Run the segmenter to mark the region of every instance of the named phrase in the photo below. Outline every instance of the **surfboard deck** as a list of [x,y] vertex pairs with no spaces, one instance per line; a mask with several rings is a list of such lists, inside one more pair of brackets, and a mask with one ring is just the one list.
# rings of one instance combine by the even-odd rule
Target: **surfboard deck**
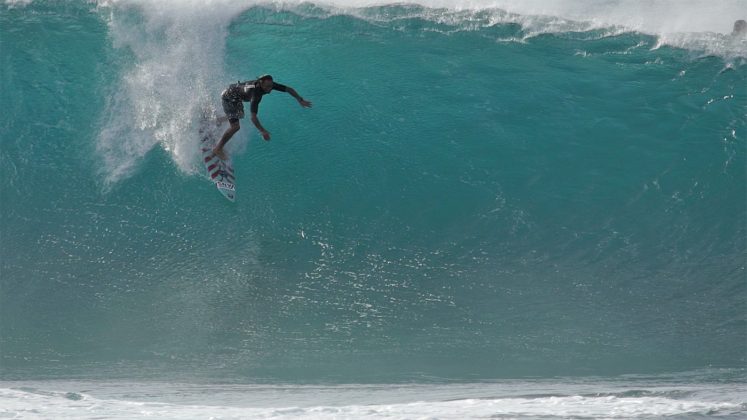
[[206,169],[207,176],[215,185],[220,193],[229,201],[234,202],[236,198],[236,190],[234,170],[230,156],[224,160],[217,157],[212,152],[219,139],[218,134],[216,130],[209,121],[203,121],[200,128],[201,139],[200,146],[203,163]]

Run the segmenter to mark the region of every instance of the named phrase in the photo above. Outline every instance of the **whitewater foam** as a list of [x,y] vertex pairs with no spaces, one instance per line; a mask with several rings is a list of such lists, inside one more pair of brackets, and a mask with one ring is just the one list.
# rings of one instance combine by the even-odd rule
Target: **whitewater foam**
[[[673,385],[613,393],[512,395],[527,389],[558,391],[566,387],[571,391],[603,389],[611,384],[590,383],[583,385],[545,382],[541,383],[514,381],[504,384],[438,384],[405,385],[401,384],[316,386],[292,385],[236,385],[224,384],[204,385],[143,383],[53,382],[8,384],[0,389],[1,415],[52,418],[70,417],[81,418],[138,418],[155,416],[165,418],[255,418],[259,419],[280,418],[325,419],[330,417],[371,419],[382,418],[426,418],[457,419],[498,417],[515,418],[567,418],[572,417],[630,419],[675,416],[679,418],[738,415],[745,411],[738,395],[744,388],[738,385],[719,385],[705,384],[700,386]],[[88,391],[68,391],[82,387]]]

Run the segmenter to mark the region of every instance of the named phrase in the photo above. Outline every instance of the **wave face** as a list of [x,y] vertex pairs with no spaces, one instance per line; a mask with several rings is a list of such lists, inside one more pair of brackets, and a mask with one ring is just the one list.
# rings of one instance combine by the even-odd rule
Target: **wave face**
[[[527,9],[532,3],[501,2],[482,6],[331,4],[121,0],[104,2],[7,2],[1,5],[2,61],[0,135],[0,341],[3,378],[94,376],[161,376],[350,381],[397,381],[417,378],[480,379],[684,371],[703,368],[737,368],[745,366],[745,319],[747,76],[745,39],[728,34],[736,16],[726,9],[722,29],[700,19],[690,33],[661,18],[674,31],[652,28],[655,19],[637,20],[613,1],[589,10],[580,2],[564,2],[566,14]],[[207,107],[219,108],[219,93],[227,84],[268,72],[315,104],[312,110],[301,109],[290,96],[276,92],[264,99],[259,116],[274,138],[263,143],[247,119],[229,146],[235,160],[238,202],[227,203],[204,177],[197,153],[199,115]],[[663,15],[681,19],[690,2]]]

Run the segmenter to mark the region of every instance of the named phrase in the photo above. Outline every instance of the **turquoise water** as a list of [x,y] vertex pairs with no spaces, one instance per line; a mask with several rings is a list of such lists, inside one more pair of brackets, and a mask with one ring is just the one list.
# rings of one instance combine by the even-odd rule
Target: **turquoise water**
[[[747,111],[747,40],[727,35],[741,3],[724,1],[724,25],[713,28],[693,17],[695,32],[652,30],[654,17],[638,29],[603,12],[588,20],[529,14],[507,8],[445,8],[410,5],[370,6],[219,2],[207,6],[192,2],[113,1],[109,2],[7,2],[0,6],[0,54],[2,58],[0,140],[0,380],[175,378],[180,381],[375,383],[503,380],[508,378],[607,377],[713,369],[742,384],[746,359]],[[264,143],[247,119],[230,145],[237,176],[237,203],[226,202],[206,179],[199,161],[197,125],[203,107],[219,108],[219,93],[228,84],[268,72],[315,104],[306,110],[278,91],[263,100],[259,117],[274,138]]]

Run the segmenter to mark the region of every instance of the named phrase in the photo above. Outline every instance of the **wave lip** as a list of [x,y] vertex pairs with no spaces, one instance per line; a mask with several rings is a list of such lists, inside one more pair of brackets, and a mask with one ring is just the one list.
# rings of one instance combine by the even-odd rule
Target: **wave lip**
[[[515,23],[521,25],[525,33],[524,39],[543,34],[557,34],[573,32],[603,31],[608,37],[628,32],[635,32],[657,37],[657,46],[670,46],[731,59],[738,58],[747,58],[747,34],[736,35],[731,33],[736,20],[747,18],[744,5],[734,0],[715,3],[695,0],[683,1],[664,0],[654,1],[600,1],[586,0],[564,1],[473,1],[461,3],[425,0],[411,3],[420,7],[389,4],[368,5],[364,2],[349,1],[331,2],[339,13],[346,13],[375,21],[409,18],[419,18],[435,22],[448,24],[464,29],[476,29],[501,24]],[[399,8],[400,13],[391,13]]]

